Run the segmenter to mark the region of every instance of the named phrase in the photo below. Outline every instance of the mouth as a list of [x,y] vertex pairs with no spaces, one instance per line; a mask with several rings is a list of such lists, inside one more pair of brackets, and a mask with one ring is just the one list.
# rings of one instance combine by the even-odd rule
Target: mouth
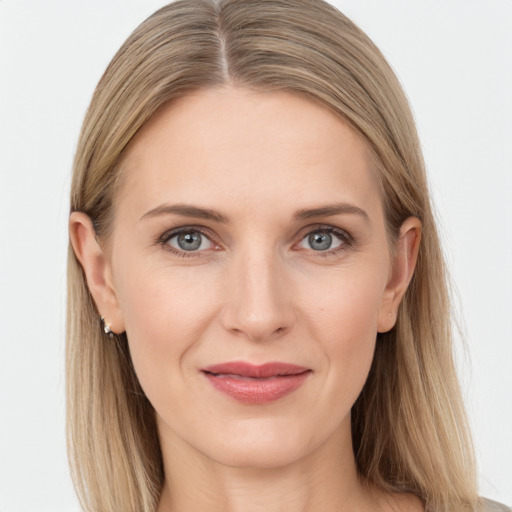
[[304,367],[286,363],[274,362],[261,365],[255,365],[244,362],[234,361],[206,367],[200,370],[213,386],[217,390],[244,404],[263,404],[275,401],[297,390],[306,380],[312,370]]

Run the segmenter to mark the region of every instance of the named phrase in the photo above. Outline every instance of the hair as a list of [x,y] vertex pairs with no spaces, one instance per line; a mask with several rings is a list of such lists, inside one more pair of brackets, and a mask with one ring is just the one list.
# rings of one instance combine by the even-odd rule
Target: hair
[[[370,39],[344,15],[322,0],[179,0],[157,11],[131,34],[108,66],[95,91],[85,118],[77,147],[71,191],[71,211],[85,212],[92,220],[99,240],[106,240],[113,225],[113,207],[124,152],[137,132],[162,106],[193,91],[228,84],[260,91],[286,91],[301,95],[332,110],[365,141],[381,183],[388,232],[396,239],[402,222],[411,215],[422,221],[422,239],[415,273],[400,306],[395,328],[378,336],[371,372],[352,410],[353,447],[360,478],[382,490],[414,493],[424,501],[428,511],[449,512],[478,510],[473,450],[453,361],[449,294],[445,267],[433,214],[419,142],[409,104],[393,71]],[[67,368],[67,415],[68,449],[74,482],[83,508],[88,511],[155,512],[165,476],[153,409],[139,384],[130,357],[125,332],[107,343],[82,269],[70,245],[68,264]]]

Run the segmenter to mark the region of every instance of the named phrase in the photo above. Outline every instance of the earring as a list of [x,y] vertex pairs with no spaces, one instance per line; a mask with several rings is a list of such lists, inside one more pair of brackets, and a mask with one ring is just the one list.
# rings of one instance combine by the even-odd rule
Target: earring
[[101,322],[104,333],[110,338],[113,338],[114,333],[113,332],[110,325],[104,318],[105,317],[100,317]]

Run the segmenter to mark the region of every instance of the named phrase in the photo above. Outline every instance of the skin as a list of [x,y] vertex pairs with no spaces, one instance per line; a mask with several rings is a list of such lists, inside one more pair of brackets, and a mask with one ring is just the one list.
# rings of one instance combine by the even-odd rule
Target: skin
[[[144,391],[155,408],[166,474],[159,512],[194,510],[225,511],[268,511],[423,510],[421,503],[412,496],[384,494],[361,484],[357,476],[350,432],[350,411],[367,378],[378,333],[393,328],[397,309],[414,270],[422,225],[413,217],[403,223],[398,241],[391,248],[386,231],[380,188],[362,140],[333,113],[299,96],[283,92],[261,93],[228,86],[194,93],[165,106],[134,138],[125,156],[112,233],[108,241],[98,242],[88,216],[73,212],[70,222],[71,239],[99,311],[111,324],[113,332],[126,331],[134,366]],[[225,361],[246,361],[256,364],[279,361],[308,367],[311,371],[303,386],[277,401],[259,405],[242,404],[214,388],[199,369]],[[192,251],[182,250],[172,229],[202,230],[200,248]],[[223,217],[206,219],[196,213],[162,211],[161,207],[179,204],[211,210]],[[309,234],[332,236],[328,251],[312,246]],[[341,212],[310,212],[309,217],[297,217],[298,212],[343,204]]]

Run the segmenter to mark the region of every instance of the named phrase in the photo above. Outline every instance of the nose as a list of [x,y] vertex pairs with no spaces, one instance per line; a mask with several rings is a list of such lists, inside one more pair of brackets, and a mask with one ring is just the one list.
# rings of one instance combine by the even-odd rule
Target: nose
[[232,333],[250,340],[260,342],[274,340],[283,336],[291,330],[295,319],[294,310],[292,303],[292,287],[282,263],[271,249],[264,252],[260,251],[245,252],[234,259],[231,263],[225,288],[226,298],[221,316],[223,327]]

